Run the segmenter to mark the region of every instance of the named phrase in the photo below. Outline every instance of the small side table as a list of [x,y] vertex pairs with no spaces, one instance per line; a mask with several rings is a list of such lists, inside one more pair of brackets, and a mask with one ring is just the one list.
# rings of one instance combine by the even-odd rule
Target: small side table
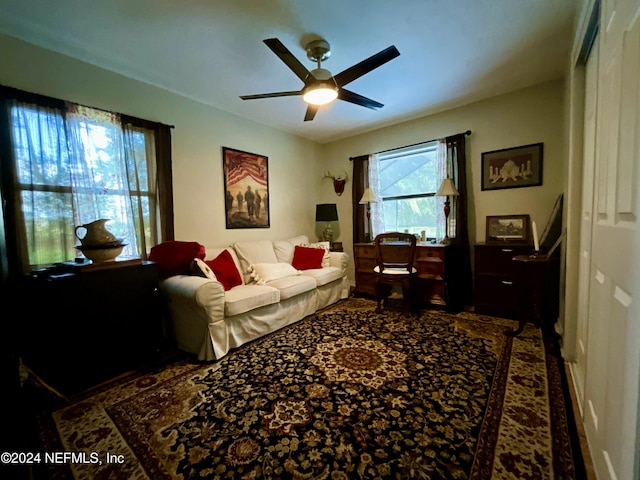
[[342,242],[331,242],[330,247],[330,251],[335,252],[343,252],[343,246]]

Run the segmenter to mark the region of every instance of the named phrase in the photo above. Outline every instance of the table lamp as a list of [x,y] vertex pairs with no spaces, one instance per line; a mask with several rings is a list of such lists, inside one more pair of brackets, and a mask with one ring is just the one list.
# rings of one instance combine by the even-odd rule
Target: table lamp
[[332,242],[333,238],[334,232],[331,226],[331,222],[338,220],[337,208],[336,204],[316,204],[316,222],[326,222],[326,226],[323,232],[323,237],[324,241]]
[[441,243],[447,245],[451,243],[448,234],[449,225],[448,223],[448,219],[450,211],[450,203],[449,196],[458,196],[459,194],[451,178],[447,177],[441,183],[436,193],[436,196],[444,196],[445,198],[444,208],[445,220],[445,236]]
[[372,241],[371,234],[371,210],[370,203],[377,203],[378,201],[374,193],[370,188],[366,188],[361,199],[360,198],[359,204],[367,204],[367,214],[368,230],[366,234],[366,241],[368,242]]

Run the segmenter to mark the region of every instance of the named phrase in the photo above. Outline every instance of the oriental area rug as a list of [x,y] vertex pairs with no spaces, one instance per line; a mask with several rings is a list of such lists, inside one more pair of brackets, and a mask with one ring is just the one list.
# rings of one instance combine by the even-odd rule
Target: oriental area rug
[[575,458],[581,454],[573,447],[557,348],[530,324],[518,338],[507,336],[516,322],[468,313],[452,314],[431,310],[409,315],[393,311],[375,312],[375,301],[351,298],[230,353],[220,361],[205,364],[184,360],[77,399],[47,415],[49,431],[41,434],[46,451],[87,452],[87,458],[100,461],[71,463],[47,472],[53,478],[156,479],[374,479],[378,478],[455,479],[577,479]]

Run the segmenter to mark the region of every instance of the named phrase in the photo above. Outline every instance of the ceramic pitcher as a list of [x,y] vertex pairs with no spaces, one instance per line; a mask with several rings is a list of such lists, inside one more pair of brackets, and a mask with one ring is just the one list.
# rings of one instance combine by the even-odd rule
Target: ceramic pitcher
[[[107,244],[117,241],[116,237],[106,229],[105,224],[110,219],[99,219],[87,224],[77,226],[75,229],[75,235],[80,241],[83,246]],[[83,237],[78,236],[78,229],[85,229],[85,233]]]

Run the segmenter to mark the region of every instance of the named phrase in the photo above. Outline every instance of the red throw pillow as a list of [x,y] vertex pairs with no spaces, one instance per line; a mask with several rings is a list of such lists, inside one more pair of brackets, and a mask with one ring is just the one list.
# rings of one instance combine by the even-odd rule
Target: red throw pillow
[[293,267],[298,270],[317,269],[322,268],[322,262],[325,251],[324,249],[307,247],[296,245],[294,250],[294,254],[292,262]]
[[225,249],[214,259],[205,262],[213,271],[217,279],[223,286],[226,292],[235,286],[242,285],[242,279],[238,270],[229,251]]
[[179,241],[166,241],[151,248],[149,256],[149,260],[157,263],[159,277],[161,280],[174,275],[185,274],[189,274],[191,262],[196,258],[205,259],[205,247],[197,242]]

